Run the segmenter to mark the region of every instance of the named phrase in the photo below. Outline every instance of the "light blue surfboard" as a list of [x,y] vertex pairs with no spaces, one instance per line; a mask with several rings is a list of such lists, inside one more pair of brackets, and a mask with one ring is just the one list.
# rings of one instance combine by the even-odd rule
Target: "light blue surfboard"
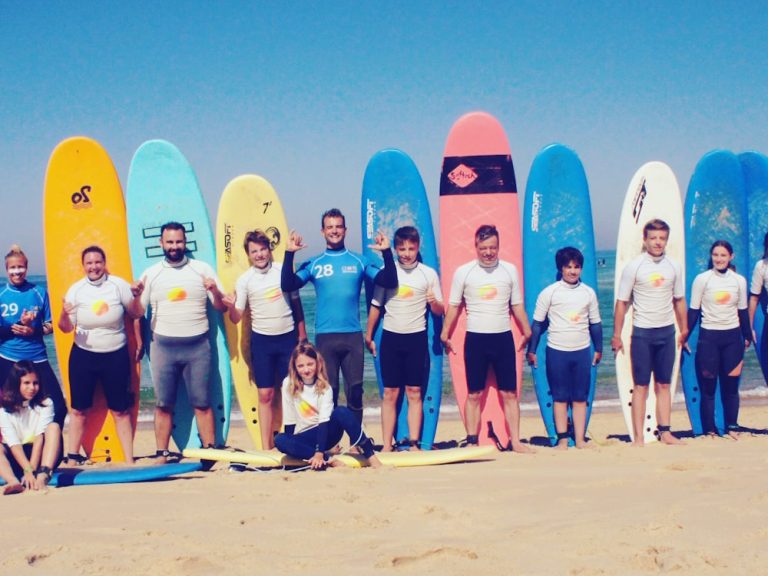
[[[575,152],[568,147],[558,144],[551,144],[543,149],[535,158],[529,174],[526,189],[523,223],[525,298],[526,313],[532,323],[536,300],[542,290],[559,278],[554,256],[558,249],[568,246],[576,247],[584,254],[584,266],[581,279],[587,285],[597,292],[597,269],[593,225],[588,184],[583,165]],[[542,336],[536,351],[538,368],[531,367],[537,398],[547,434],[552,445],[557,444],[557,434],[554,421],[554,406],[546,372],[546,332]],[[587,407],[587,427],[589,422],[596,385],[596,368],[593,367]]]
[[[764,239],[768,229],[768,157],[760,153],[751,151],[740,154],[739,158],[744,176],[747,198],[748,210],[749,244],[749,269],[742,271],[750,284],[752,271],[756,263],[763,258],[764,250]],[[765,381],[768,382],[768,336],[763,332],[766,328],[765,316],[768,303],[768,295],[763,288],[760,297],[760,301],[755,313],[753,325],[757,340],[755,348]]]
[[[195,175],[188,161],[173,144],[158,139],[143,143],[136,152],[131,163],[127,186],[126,203],[130,250],[133,269],[137,279],[147,268],[163,259],[163,252],[159,244],[161,225],[169,221],[181,222],[186,230],[188,257],[206,262],[216,270],[216,260],[213,235],[205,203]],[[229,431],[231,403],[231,373],[222,317],[209,303],[208,308],[212,361],[210,377],[211,395],[211,406],[214,412],[217,445],[224,445]],[[193,410],[189,402],[184,384],[179,382],[172,438],[180,450],[199,447],[200,443]]]
[[[369,162],[364,177],[362,192],[361,219],[363,232],[363,253],[372,261],[382,262],[380,254],[369,247],[379,230],[392,240],[397,228],[408,225],[415,226],[419,231],[421,239],[420,252],[423,263],[439,272],[436,244],[430,208],[422,179],[416,166],[410,157],[400,150],[388,149],[376,153]],[[427,317],[428,343],[430,360],[428,381],[423,398],[423,422],[421,436],[421,448],[431,450],[434,441],[439,415],[442,391],[442,374],[443,352],[440,336],[442,328],[442,318],[424,310]],[[407,400],[403,390],[395,434],[396,441],[409,438],[407,418]],[[378,356],[375,365],[381,395],[383,390]],[[375,337],[376,347],[380,348],[382,325],[380,321]],[[366,287],[369,302],[372,295],[372,287],[369,282]]]
[[[684,210],[686,250],[686,298],[690,303],[691,289],[696,276],[708,269],[711,244],[717,240],[727,240],[734,248],[734,261],[737,272],[743,275],[747,270],[749,256],[746,193],[739,159],[731,151],[715,150],[704,155],[697,165],[689,184],[686,196]],[[694,436],[703,433],[700,408],[701,396],[695,368],[695,362],[700,322],[689,335],[688,343],[692,354],[683,353],[681,372],[686,405]],[[718,382],[715,399],[715,426],[722,435],[724,431],[723,410]]]
[[[142,482],[152,481],[201,470],[202,466],[200,462],[186,462],[162,465],[140,466],[121,468],[88,469],[76,468],[63,468],[55,471],[48,486],[59,487]],[[0,478],[0,487],[6,482]]]

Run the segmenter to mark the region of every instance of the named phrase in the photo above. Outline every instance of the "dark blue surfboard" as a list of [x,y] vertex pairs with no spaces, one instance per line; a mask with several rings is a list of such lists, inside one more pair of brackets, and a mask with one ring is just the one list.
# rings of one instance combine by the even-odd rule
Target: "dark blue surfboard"
[[[584,254],[584,267],[582,273],[582,282],[597,292],[597,271],[593,225],[588,184],[583,165],[575,152],[568,147],[558,144],[551,144],[543,149],[535,158],[529,174],[526,189],[523,224],[524,271],[526,296],[525,301],[526,312],[532,322],[537,297],[543,289],[558,279],[555,258],[557,250],[566,246],[577,247]],[[538,368],[531,367],[537,398],[547,434],[552,445],[558,443],[554,420],[554,407],[546,372],[546,334],[543,334],[536,351]],[[587,426],[589,421],[595,391],[596,370],[593,366],[587,409]]]
[[[362,191],[361,220],[363,232],[363,252],[370,260],[382,262],[379,253],[368,248],[373,242],[378,231],[382,231],[391,241],[397,228],[408,225],[417,227],[421,238],[420,251],[423,263],[439,272],[437,250],[431,212],[424,185],[418,169],[412,159],[402,151],[388,148],[377,153],[370,159],[364,177]],[[423,395],[423,421],[421,435],[421,448],[431,450],[435,436],[439,415],[442,392],[442,374],[443,350],[440,338],[443,318],[426,311],[430,361],[425,370],[429,371],[426,389]],[[407,400],[402,393],[394,439],[399,440],[410,438],[407,419]],[[375,365],[381,395],[383,390],[378,356]],[[380,345],[382,322],[380,322],[374,338],[378,349]],[[366,286],[369,303],[372,296],[372,287],[369,282]]]
[[[715,150],[704,155],[697,165],[689,183],[684,206],[686,254],[686,298],[690,303],[691,289],[696,276],[708,269],[710,247],[715,240],[727,240],[734,248],[734,263],[739,274],[747,274],[749,257],[746,193],[741,165],[735,154],[724,150]],[[694,436],[703,433],[700,409],[701,394],[695,368],[695,355],[697,348],[699,329],[698,323],[687,339],[692,354],[683,353],[681,373],[686,405]],[[723,410],[718,382],[715,400],[715,423],[719,434],[724,432]]]

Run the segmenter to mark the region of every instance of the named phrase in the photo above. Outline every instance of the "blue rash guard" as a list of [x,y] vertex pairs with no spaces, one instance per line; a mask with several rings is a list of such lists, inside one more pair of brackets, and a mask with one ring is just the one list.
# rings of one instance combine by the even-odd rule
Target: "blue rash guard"
[[[361,332],[359,309],[359,300],[363,281],[366,277],[385,287],[396,287],[397,283],[396,270],[391,252],[387,250],[383,253],[385,264],[384,269],[370,262],[363,256],[343,248],[339,250],[326,249],[323,253],[311,258],[302,264],[295,273],[292,272],[294,252],[286,252],[282,273],[282,291],[296,291],[308,282],[313,282],[317,297],[315,328],[316,334]],[[390,277],[394,270],[394,286]]]
[[[51,323],[51,313],[49,300],[47,292],[42,288],[29,282],[17,287],[7,282],[0,292],[0,356],[11,361],[28,360],[34,362],[46,361],[47,357],[45,345],[43,339],[43,323]],[[20,322],[22,314],[25,310],[38,312],[33,324],[34,334],[28,337],[18,336],[11,332],[11,326]]]

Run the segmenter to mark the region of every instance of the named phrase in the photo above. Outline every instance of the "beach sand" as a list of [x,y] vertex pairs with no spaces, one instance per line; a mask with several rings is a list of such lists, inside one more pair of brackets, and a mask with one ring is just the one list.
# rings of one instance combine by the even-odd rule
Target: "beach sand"
[[[540,446],[536,455],[498,454],[493,461],[408,469],[335,469],[324,472],[231,472],[221,463],[210,473],[193,473],[173,480],[136,484],[64,488],[0,498],[3,532],[0,565],[2,574],[161,574],[165,575],[252,574],[503,574],[762,574],[768,565],[768,404],[742,407],[741,424],[757,430],[736,442],[723,439],[695,439],[678,448],[654,444],[638,450],[628,446],[620,412],[595,413],[591,423],[592,449],[562,453]],[[438,441],[447,442],[465,436],[459,419],[446,419],[439,424]],[[153,433],[145,426],[136,434],[138,455],[154,453]],[[523,417],[523,437],[542,437],[540,418],[532,413]],[[249,448],[247,433],[242,425],[232,431],[229,444]],[[687,419],[680,408],[673,415],[679,429]],[[379,437],[378,423],[370,422],[367,429]]]

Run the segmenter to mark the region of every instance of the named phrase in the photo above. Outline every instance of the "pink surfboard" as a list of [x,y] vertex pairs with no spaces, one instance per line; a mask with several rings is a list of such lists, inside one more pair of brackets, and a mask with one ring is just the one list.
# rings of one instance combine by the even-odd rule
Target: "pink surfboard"
[[[487,113],[475,112],[462,116],[453,126],[446,141],[440,187],[440,261],[443,291],[447,302],[453,275],[458,267],[476,258],[474,235],[477,228],[484,224],[495,225],[499,232],[500,242],[499,258],[515,264],[522,284],[523,279],[521,229],[517,190],[509,143],[502,127],[496,119]],[[494,443],[489,436],[489,422],[504,447],[509,443],[509,431],[504,415],[493,372],[489,370],[488,384],[481,403],[482,411],[480,444]],[[462,420],[467,392],[463,352],[466,328],[466,312],[462,311],[451,340],[456,353],[449,355],[453,384]],[[522,387],[523,354],[517,353],[518,395]],[[516,344],[522,336],[514,321],[510,320]]]

